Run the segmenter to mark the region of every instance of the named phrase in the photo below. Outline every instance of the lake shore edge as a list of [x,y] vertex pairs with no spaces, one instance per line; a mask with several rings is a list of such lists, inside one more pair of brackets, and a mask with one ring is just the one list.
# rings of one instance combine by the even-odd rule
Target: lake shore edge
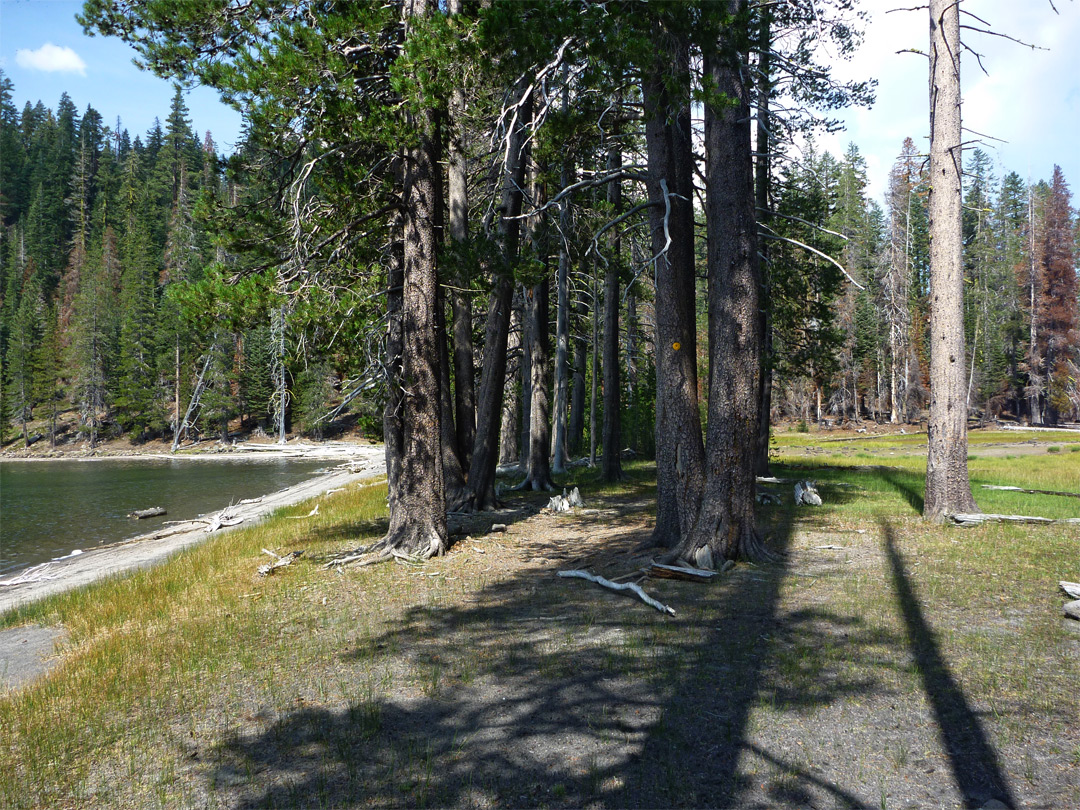
[[[336,443],[333,448],[322,448],[327,454],[305,453],[299,457],[310,459],[341,460],[339,467],[314,476],[303,482],[221,510],[212,511],[198,518],[133,536],[120,541],[17,571],[0,579],[0,617],[19,607],[55,594],[81,587],[114,575],[124,574],[161,563],[180,550],[196,545],[212,536],[207,530],[216,517],[228,520],[215,531],[250,526],[264,519],[273,512],[365,480],[374,479],[385,473],[385,454],[382,446]],[[236,460],[242,452],[191,454],[184,457],[200,460]],[[263,451],[250,454],[252,458],[291,457],[293,453],[275,453]],[[83,460],[114,460],[118,458],[154,458],[146,453],[132,456],[106,456],[87,458]],[[24,460],[59,460],[54,458]]]

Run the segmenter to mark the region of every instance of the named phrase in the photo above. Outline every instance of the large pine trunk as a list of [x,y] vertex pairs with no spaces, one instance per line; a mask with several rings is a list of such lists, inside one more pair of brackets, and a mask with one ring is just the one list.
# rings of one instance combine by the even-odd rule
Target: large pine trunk
[[[705,104],[706,204],[708,255],[710,367],[706,483],[691,533],[680,545],[677,556],[693,560],[701,548],[708,547],[713,560],[764,557],[765,553],[755,527],[755,464],[759,406],[760,362],[760,276],[750,134],[749,89],[744,81],[745,65],[733,49],[704,55],[705,75],[717,92],[730,100],[725,106]],[[745,0],[727,0],[730,13],[738,13]]]
[[[406,150],[403,165],[403,208],[405,212],[403,255],[402,344],[401,463],[384,547],[426,557],[443,553],[446,548],[446,504],[444,492],[439,365],[436,320],[437,303],[436,222],[441,201],[437,194],[438,157],[436,153],[436,124],[433,106],[418,113],[412,122],[417,130],[417,143]],[[406,21],[427,14],[427,0],[413,0],[406,10]]]
[[930,399],[924,517],[941,521],[946,515],[979,511],[971,494],[967,463],[967,423],[964,332],[963,327],[962,196],[961,179],[962,152],[961,135],[960,56],[959,7],[953,0],[930,0],[930,189],[929,204],[930,230]]
[[[673,547],[688,533],[700,499],[703,482],[704,452],[697,395],[694,250],[691,120],[689,104],[689,47],[684,37],[667,34],[663,43],[665,51],[643,83],[648,161],[647,191],[650,203],[650,224],[655,261],[656,365],[656,454],[658,493],[657,518],[652,540],[658,546]],[[687,97],[673,98],[666,84],[673,72]]]

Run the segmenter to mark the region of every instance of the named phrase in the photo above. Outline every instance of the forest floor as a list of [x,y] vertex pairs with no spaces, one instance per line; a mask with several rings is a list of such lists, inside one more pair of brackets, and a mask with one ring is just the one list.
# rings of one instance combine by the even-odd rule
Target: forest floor
[[[320,563],[386,530],[383,493],[372,487],[325,496],[318,516],[300,521],[309,503],[256,527],[217,537],[157,568],[18,609],[0,619],[0,626],[58,628],[65,634],[52,672],[0,699],[0,806],[229,807],[739,807],[829,808],[1080,807],[1080,742],[1075,685],[1080,679],[1080,625],[1062,618],[1058,579],[1079,580],[1080,529],[1074,525],[938,527],[920,521],[921,489],[917,437],[888,437],[849,454],[814,435],[786,434],[777,437],[776,475],[817,480],[825,506],[795,508],[788,484],[770,486],[784,501],[762,509],[760,529],[782,562],[739,566],[710,584],[644,579],[641,587],[676,611],[674,617],[581,580],[556,578],[559,569],[583,569],[610,577],[633,576],[646,562],[655,503],[654,470],[646,463],[629,463],[623,484],[602,486],[591,471],[576,469],[567,484],[580,484],[587,506],[567,514],[548,513],[542,493],[510,493],[502,511],[467,517],[449,555],[425,563],[327,571]],[[989,458],[973,443],[972,478],[985,511],[1075,516],[1075,499],[978,490],[980,481],[1076,492],[1080,476],[1080,443],[1054,435],[1040,438],[1040,454]],[[306,551],[298,563],[264,579],[253,575],[266,549]]]

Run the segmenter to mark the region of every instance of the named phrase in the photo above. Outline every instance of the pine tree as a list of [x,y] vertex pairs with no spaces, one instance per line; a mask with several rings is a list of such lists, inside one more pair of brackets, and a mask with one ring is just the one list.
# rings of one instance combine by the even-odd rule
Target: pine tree
[[37,385],[41,378],[39,366],[40,356],[37,350],[44,332],[45,318],[45,308],[44,297],[37,280],[32,277],[23,292],[12,324],[6,359],[7,382],[5,386],[10,417],[22,434],[26,447],[30,444],[28,425],[39,398]]
[[1080,335],[1077,318],[1077,250],[1070,191],[1060,167],[1055,165],[1045,204],[1043,208],[1041,264],[1041,283],[1036,309],[1042,366],[1041,376],[1046,380],[1046,420],[1054,424],[1063,416],[1072,416],[1078,411],[1075,398],[1077,362],[1080,358]]

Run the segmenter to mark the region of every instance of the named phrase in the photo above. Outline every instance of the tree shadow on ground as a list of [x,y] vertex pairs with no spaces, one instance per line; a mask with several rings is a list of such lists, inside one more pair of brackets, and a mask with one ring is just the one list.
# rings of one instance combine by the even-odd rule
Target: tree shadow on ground
[[[814,606],[785,611],[781,593],[795,574],[789,549],[797,511],[791,506],[773,511],[773,547],[784,561],[766,566],[741,565],[713,585],[649,580],[648,592],[679,611],[673,618],[594,585],[553,577],[560,564],[549,557],[489,584],[453,606],[431,602],[410,608],[340,654],[338,663],[355,683],[355,697],[339,708],[299,706],[258,730],[229,734],[214,753],[210,792],[228,792],[230,805],[245,808],[367,804],[379,806],[532,806],[707,807],[760,806],[870,807],[863,784],[839,784],[795,754],[797,740],[769,737],[767,747],[754,726],[762,716],[782,729],[786,718],[808,716],[837,702],[890,695],[881,673],[900,664],[880,651],[902,645],[902,639],[857,617]],[[604,541],[604,553],[629,561],[642,533],[638,530]],[[964,707],[962,694],[937,678],[926,684]],[[974,718],[940,718],[943,727],[956,728]],[[977,751],[969,763],[993,761]],[[913,632],[913,645],[926,639]]]
[[893,527],[882,519],[884,543],[898,603],[914,658],[949,760],[955,781],[964,798],[967,807],[980,807],[993,798],[1011,807],[1015,806],[1011,789],[999,763],[997,753],[984,732],[977,714],[969,704],[963,691],[953,676],[942,654],[936,635],[927,623],[897,547]]

